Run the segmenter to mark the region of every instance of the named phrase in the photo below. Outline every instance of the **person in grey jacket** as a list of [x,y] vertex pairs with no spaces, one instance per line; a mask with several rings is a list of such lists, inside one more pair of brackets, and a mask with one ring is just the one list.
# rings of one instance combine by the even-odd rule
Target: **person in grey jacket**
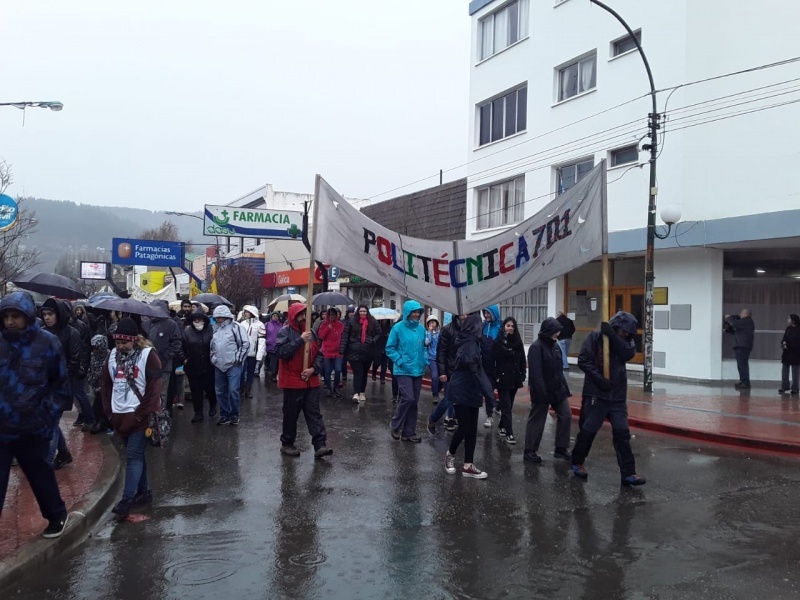
[[169,397],[170,380],[174,375],[174,369],[182,365],[184,361],[181,330],[179,326],[169,315],[169,306],[165,300],[154,300],[149,304],[164,311],[164,317],[152,318],[142,322],[142,329],[148,340],[153,344],[161,363],[161,375],[162,379],[161,394],[161,406],[171,412],[173,399]]
[[742,309],[738,316],[725,315],[724,332],[734,335],[734,345],[733,347],[739,375],[739,382],[734,387],[738,390],[749,390],[751,386],[749,370],[749,358],[753,347],[755,327],[750,309]]
[[239,415],[240,387],[244,361],[248,354],[250,343],[240,325],[234,321],[233,315],[228,307],[221,304],[214,309],[213,316],[215,321],[214,332],[211,342],[211,362],[215,368],[215,389],[220,412],[220,418],[216,425],[239,425]]

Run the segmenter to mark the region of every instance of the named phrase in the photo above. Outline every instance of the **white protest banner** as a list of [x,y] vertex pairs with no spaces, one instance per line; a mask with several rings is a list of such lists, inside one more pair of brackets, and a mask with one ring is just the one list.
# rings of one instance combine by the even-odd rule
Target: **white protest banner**
[[493,236],[481,240],[429,241],[399,234],[376,223],[346,202],[324,179],[320,178],[313,232],[314,258],[359,275],[375,284],[426,304],[458,314],[471,312],[541,285],[600,256],[604,252],[606,235],[605,212],[605,160],[572,187],[558,196],[535,215]]
[[154,293],[149,292],[137,286],[133,286],[130,293],[130,298],[140,301],[148,303],[152,302],[154,300],[165,300],[170,302],[176,299],[175,283],[170,283],[159,291]]

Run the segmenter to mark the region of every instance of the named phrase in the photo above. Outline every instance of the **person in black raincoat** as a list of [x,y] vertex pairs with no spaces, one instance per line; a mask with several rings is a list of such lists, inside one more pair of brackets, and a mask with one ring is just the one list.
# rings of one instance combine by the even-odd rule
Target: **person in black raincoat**
[[785,332],[781,342],[782,352],[781,363],[782,361],[782,382],[781,387],[778,391],[783,394],[790,390],[790,384],[789,375],[791,370],[791,395],[798,395],[798,378],[800,375],[800,317],[796,314],[790,314]]
[[195,423],[204,422],[204,394],[208,402],[209,407],[208,416],[213,418],[217,413],[217,404],[215,384],[215,371],[211,361],[211,353],[210,348],[213,332],[209,317],[199,308],[189,317],[190,325],[182,331],[182,347],[185,358],[184,369],[190,388],[194,410],[194,415],[191,422]]
[[493,377],[493,386],[498,392],[499,398],[498,405],[501,412],[498,433],[508,444],[517,444],[513,433],[512,414],[514,400],[517,392],[524,382],[526,377],[526,362],[524,346],[518,329],[516,320],[512,317],[507,317],[503,322],[498,337],[494,340],[491,351],[491,358]]
[[548,413],[548,409],[551,405],[556,413],[557,419],[554,457],[568,460],[572,457],[568,449],[570,439],[571,417],[571,410],[567,399],[571,394],[563,372],[561,348],[558,338],[563,326],[554,318],[547,318],[542,322],[537,340],[530,347],[528,352],[529,384],[531,400],[531,409],[527,420],[526,429],[524,460],[540,464],[542,460],[538,453]]
[[725,315],[724,332],[734,335],[734,343],[733,347],[739,375],[739,380],[734,387],[739,390],[749,390],[751,387],[749,365],[749,358],[753,348],[755,327],[750,309],[742,309],[738,315]]

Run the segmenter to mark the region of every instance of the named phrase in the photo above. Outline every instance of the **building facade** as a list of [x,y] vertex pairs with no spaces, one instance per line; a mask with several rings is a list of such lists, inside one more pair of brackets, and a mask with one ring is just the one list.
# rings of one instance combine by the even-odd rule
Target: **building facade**
[[[722,315],[752,309],[757,330],[751,365],[753,380],[779,379],[780,340],[789,312],[800,312],[800,191],[792,179],[797,152],[791,142],[800,108],[800,62],[786,60],[800,55],[800,41],[792,30],[800,15],[800,3],[784,0],[765,0],[757,4],[719,0],[613,0],[610,4],[627,20],[647,55],[654,74],[660,115],[657,206],[678,205],[683,219],[669,230],[661,226],[655,254],[656,298],[653,373],[702,380],[736,380],[730,337],[722,335]],[[648,114],[652,112],[648,80],[634,42],[612,15],[583,0],[474,0],[468,5],[472,23],[467,199],[467,237],[486,237],[538,212],[551,198],[566,190],[602,160],[607,160],[609,248],[612,263],[610,310],[625,309],[644,319],[644,282],[649,166]],[[592,263],[549,283],[546,289],[521,290],[514,309],[525,313],[529,340],[543,318],[561,310],[574,316],[578,330],[572,349],[576,354],[586,333],[599,324],[601,285],[600,263]]]

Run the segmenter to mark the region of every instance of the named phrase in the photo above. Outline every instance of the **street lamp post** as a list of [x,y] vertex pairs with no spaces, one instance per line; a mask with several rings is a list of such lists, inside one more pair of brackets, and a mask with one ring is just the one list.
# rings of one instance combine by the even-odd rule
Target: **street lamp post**
[[653,75],[646,55],[638,39],[631,28],[617,12],[599,0],[589,0],[594,4],[608,12],[618,20],[628,33],[634,43],[643,62],[649,79],[652,110],[648,117],[650,143],[643,146],[642,150],[650,150],[650,172],[646,248],[645,265],[644,334],[644,369],[643,384],[645,393],[652,393],[653,389],[652,369],[653,365],[653,350],[654,262],[654,248],[656,233],[656,197],[657,193],[656,176],[657,144],[657,135],[660,124],[660,116],[657,108],[656,91]]

